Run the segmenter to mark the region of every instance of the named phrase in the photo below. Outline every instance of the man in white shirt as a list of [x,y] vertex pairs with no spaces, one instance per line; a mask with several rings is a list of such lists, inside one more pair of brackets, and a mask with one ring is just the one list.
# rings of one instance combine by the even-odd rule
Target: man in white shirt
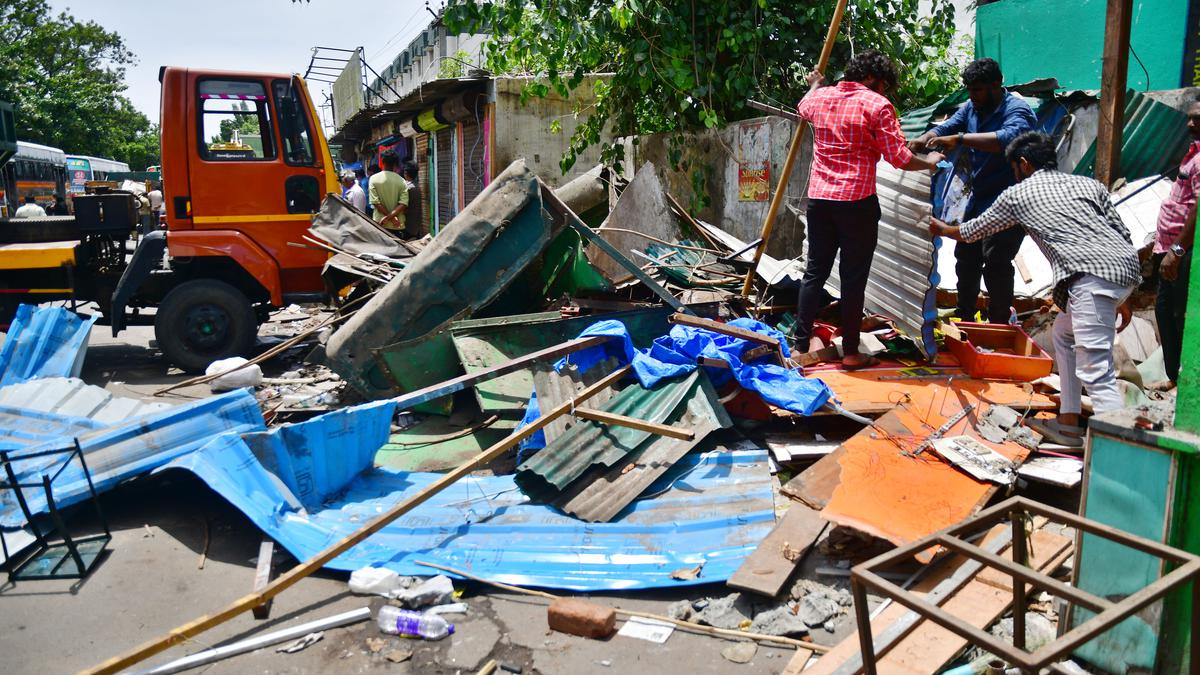
[[342,196],[357,209],[365,214],[367,203],[366,194],[361,186],[356,179],[354,172],[346,170],[342,172],[340,176],[340,181],[344,188]]
[[157,221],[164,213],[164,200],[160,185],[155,183],[150,191],[146,195],[150,203],[150,208],[153,218]]
[[47,216],[46,212],[41,206],[36,203],[35,198],[32,194],[27,194],[24,200],[24,204],[15,211],[13,218],[38,218]]

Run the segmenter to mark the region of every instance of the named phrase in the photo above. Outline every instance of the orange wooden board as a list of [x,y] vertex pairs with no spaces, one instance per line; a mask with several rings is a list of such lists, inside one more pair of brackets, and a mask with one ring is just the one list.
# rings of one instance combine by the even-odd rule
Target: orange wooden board
[[[820,516],[830,521],[903,545],[962,521],[983,506],[996,490],[995,485],[978,481],[942,460],[930,449],[916,457],[907,457],[901,452],[915,450],[929,435],[970,404],[975,404],[974,410],[944,433],[943,438],[967,434],[1019,464],[1026,459],[1030,451],[1013,443],[995,444],[982,439],[974,430],[974,421],[989,408],[980,389],[991,390],[987,382],[965,381],[948,388],[922,390],[920,395],[902,403],[848,440],[842,446],[840,482]],[[933,550],[922,553],[917,559],[927,563],[933,555]]]
[[805,374],[823,380],[846,409],[863,414],[868,412],[889,410],[906,395],[915,401],[928,403],[933,397],[940,397],[947,387],[967,392],[987,402],[1012,407],[1020,412],[1027,407],[1036,410],[1052,409],[1057,407],[1049,397],[1031,392],[1024,383],[1020,383],[970,379],[957,370],[946,370],[947,375],[953,375],[955,379],[920,379],[886,380],[881,378],[901,375],[899,368],[887,370],[851,371],[832,370]]

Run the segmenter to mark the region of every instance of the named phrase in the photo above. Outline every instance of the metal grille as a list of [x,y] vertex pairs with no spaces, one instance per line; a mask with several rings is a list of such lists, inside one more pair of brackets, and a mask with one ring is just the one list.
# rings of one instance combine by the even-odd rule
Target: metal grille
[[417,186],[424,199],[422,204],[421,225],[421,232],[427,233],[432,231],[430,220],[430,210],[427,205],[427,195],[431,194],[429,189],[430,181],[428,154],[429,138],[428,134],[418,134],[414,139],[414,155],[418,170]]
[[462,130],[462,144],[460,149],[464,168],[462,189],[465,197],[464,203],[468,204],[485,188],[485,156],[484,137],[481,126],[477,124],[464,122]]
[[442,228],[451,220],[457,211],[452,189],[453,175],[456,169],[452,160],[453,155],[452,150],[454,131],[453,126],[436,132],[436,157],[437,205],[439,217],[439,224]]

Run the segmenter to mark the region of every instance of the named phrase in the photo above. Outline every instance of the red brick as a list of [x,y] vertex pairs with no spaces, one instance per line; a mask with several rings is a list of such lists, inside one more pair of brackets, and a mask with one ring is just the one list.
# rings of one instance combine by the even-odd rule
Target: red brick
[[548,609],[548,622],[551,629],[570,634],[591,638],[605,638],[613,634],[615,630],[616,613],[614,609],[598,605],[575,598],[558,598],[552,602]]

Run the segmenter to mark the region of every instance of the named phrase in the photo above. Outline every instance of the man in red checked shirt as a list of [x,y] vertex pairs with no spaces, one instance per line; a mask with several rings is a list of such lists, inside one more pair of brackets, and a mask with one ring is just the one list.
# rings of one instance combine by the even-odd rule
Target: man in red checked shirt
[[894,109],[885,94],[897,84],[897,72],[890,59],[877,50],[867,50],[854,57],[847,66],[843,80],[835,86],[820,87],[823,77],[817,72],[809,76],[810,90],[797,106],[799,116],[809,122],[813,131],[814,151],[808,187],[807,231],[808,253],[799,298],[796,337],[799,348],[808,350],[815,316],[823,300],[823,288],[831,272],[835,256],[841,251],[840,268],[841,295],[839,303],[844,369],[853,370],[877,364],[877,359],[859,354],[859,337],[864,305],[864,294],[877,241],[880,208],[876,192],[876,167],[881,157],[900,170],[934,170],[943,156],[935,152],[921,159],[908,149]]

